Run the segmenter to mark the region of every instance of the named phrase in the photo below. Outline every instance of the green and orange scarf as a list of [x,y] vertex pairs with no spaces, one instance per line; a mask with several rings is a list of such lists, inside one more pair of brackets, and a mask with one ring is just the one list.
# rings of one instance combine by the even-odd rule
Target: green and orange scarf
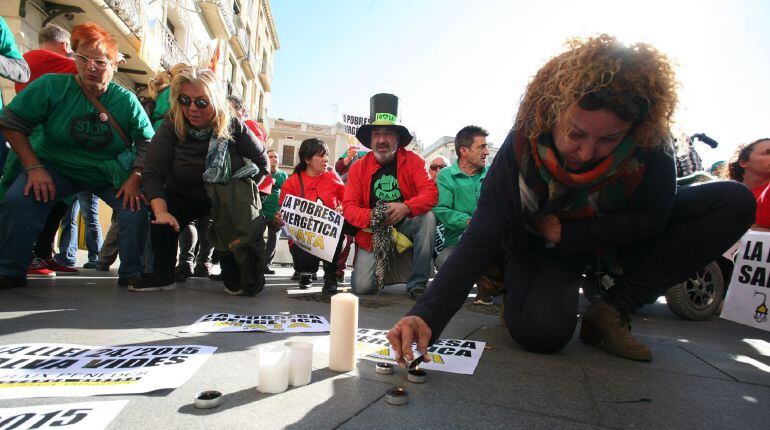
[[541,135],[537,141],[529,141],[520,130],[515,136],[515,145],[517,161],[520,168],[520,185],[522,206],[528,217],[534,217],[555,214],[563,221],[595,218],[607,213],[623,209],[643,178],[645,169],[643,163],[635,156],[638,146],[632,139],[627,138],[608,156],[589,170],[578,172],[571,172],[563,166],[555,150],[552,134]]

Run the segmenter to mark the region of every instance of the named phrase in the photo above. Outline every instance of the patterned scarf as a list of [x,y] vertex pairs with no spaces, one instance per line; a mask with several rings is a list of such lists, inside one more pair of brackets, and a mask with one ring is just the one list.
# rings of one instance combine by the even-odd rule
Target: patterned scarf
[[206,157],[203,175],[203,182],[209,184],[227,184],[233,178],[249,178],[259,174],[259,169],[250,159],[243,157],[244,165],[233,174],[231,164],[230,153],[228,148],[233,140],[218,138],[212,132],[210,139]]
[[520,169],[520,184],[522,205],[528,217],[537,217],[555,213],[562,220],[574,220],[600,217],[605,213],[619,210],[623,208],[642,180],[645,171],[644,164],[635,156],[638,146],[629,137],[619,144],[612,153],[588,170],[580,172],[571,172],[562,165],[555,151],[551,134],[541,136],[537,141],[528,141],[522,132],[518,130],[514,138],[515,153]]

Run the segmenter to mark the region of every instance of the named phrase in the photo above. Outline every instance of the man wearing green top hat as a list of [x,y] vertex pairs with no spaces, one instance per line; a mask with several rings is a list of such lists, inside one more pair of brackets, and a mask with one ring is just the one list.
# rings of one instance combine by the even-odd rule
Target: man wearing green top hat
[[353,291],[357,294],[370,294],[376,292],[375,273],[376,260],[373,253],[372,218],[372,209],[380,200],[386,204],[386,224],[393,226],[413,243],[413,270],[408,279],[406,286],[409,296],[414,300],[425,292],[430,273],[436,222],[431,210],[438,200],[438,191],[435,183],[431,180],[422,157],[416,153],[405,148],[413,139],[408,129],[398,123],[398,98],[391,94],[376,94],[370,100],[370,123],[359,128],[356,137],[363,145],[373,150],[354,163],[349,172],[343,206],[344,217],[351,224],[360,229],[356,235],[355,242],[357,246],[351,283]]

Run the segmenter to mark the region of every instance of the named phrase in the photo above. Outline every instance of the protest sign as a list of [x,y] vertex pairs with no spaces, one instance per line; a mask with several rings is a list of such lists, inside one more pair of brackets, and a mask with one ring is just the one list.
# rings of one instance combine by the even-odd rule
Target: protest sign
[[0,346],[0,399],[71,396],[75,397],[110,394],[144,393],[161,389],[176,388],[183,384],[215,351],[216,347],[195,345],[143,346],[104,347],[50,343],[30,343]]
[[369,123],[369,116],[364,116],[342,113],[342,124],[344,132],[347,134],[355,136],[359,128],[364,125]]
[[329,332],[329,323],[323,316],[308,314],[280,315],[242,315],[222,313],[214,313],[203,316],[190,326],[186,328],[181,332],[192,333],[231,332],[251,332],[256,331],[260,332],[281,333],[322,332]]
[[62,429],[69,430],[91,430],[104,429],[120,412],[128,402],[126,399],[117,401],[111,401],[72,403],[55,405],[31,406],[0,409],[0,430]]
[[[420,369],[441,371],[451,373],[472,375],[483,353],[486,343],[479,341],[456,339],[439,339],[427,349],[432,362],[420,364]],[[356,356],[370,361],[395,363],[395,356],[386,337],[387,330],[359,328],[357,334]],[[317,351],[328,352],[330,346],[328,342],[318,342]],[[416,350],[416,345],[413,345],[414,357],[421,355]]]
[[283,222],[283,231],[295,245],[315,256],[331,263],[340,238],[344,221],[342,215],[332,209],[327,207],[320,202],[313,202],[297,196],[287,195],[284,199],[281,209],[281,214]]
[[721,314],[722,318],[764,330],[770,332],[770,323],[768,323],[768,297],[770,293],[770,233],[766,232],[749,231],[741,240],[738,248],[738,252],[730,284]]

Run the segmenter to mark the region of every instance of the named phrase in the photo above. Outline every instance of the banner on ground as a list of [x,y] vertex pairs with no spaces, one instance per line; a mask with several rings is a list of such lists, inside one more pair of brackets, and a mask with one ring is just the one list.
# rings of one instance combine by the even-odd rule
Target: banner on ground
[[731,280],[721,315],[722,318],[764,330],[770,332],[770,323],[768,323],[768,297],[770,293],[770,233],[766,232],[749,231],[740,241]]
[[281,209],[283,224],[282,229],[289,239],[293,241],[295,245],[315,256],[327,261],[331,262],[342,233],[342,228],[344,220],[341,214],[319,202],[314,202],[297,196],[287,195],[284,199]]
[[355,136],[359,128],[365,124],[369,124],[369,116],[364,116],[342,113],[342,122],[344,133]]
[[126,400],[110,401],[73,403],[54,405],[33,406],[9,408],[0,408],[0,430],[62,429],[67,430],[93,430],[104,429],[120,412],[129,401]]
[[71,396],[76,397],[99,395],[143,393],[163,389],[179,388],[218,348],[198,345],[138,346],[104,347],[51,343],[30,343],[0,346],[0,399]]
[[242,315],[223,313],[214,313],[203,316],[190,326],[186,328],[181,332],[192,333],[235,332],[250,332],[291,333],[314,332],[329,332],[329,322],[322,316],[311,314],[277,315]]
[[[481,341],[454,339],[440,339],[428,348],[428,354],[431,358],[431,362],[420,364],[420,368],[427,370],[433,370],[451,373],[471,375],[473,374],[483,353],[486,343]],[[356,351],[358,357],[371,361],[395,363],[395,356],[386,337],[388,330],[383,330],[358,328]],[[318,350],[328,352],[328,342],[318,343]],[[416,350],[416,345],[413,345],[414,357],[421,355]]]

